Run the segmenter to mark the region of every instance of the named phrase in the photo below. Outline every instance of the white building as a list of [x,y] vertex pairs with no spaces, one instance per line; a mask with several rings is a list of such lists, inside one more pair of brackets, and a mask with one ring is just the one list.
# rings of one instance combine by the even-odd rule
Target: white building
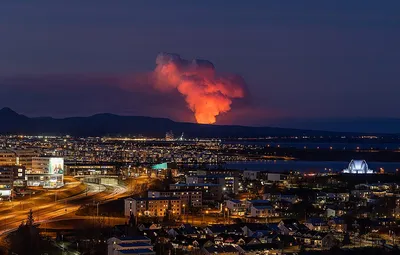
[[250,208],[250,216],[253,217],[266,217],[275,216],[274,211],[272,206],[264,205],[252,205]]
[[42,186],[45,188],[58,188],[63,186],[64,164],[64,159],[56,157],[32,157],[32,171],[27,171],[26,178],[28,186]]
[[268,217],[275,216],[275,211],[273,207],[271,206],[270,201],[266,200],[249,200],[245,202],[248,209],[249,213],[251,217]]
[[63,158],[55,157],[33,157],[32,160],[32,169],[30,173],[33,174],[63,174],[64,168],[64,160]]
[[343,168],[343,173],[356,174],[373,174],[374,172],[374,171],[368,168],[368,165],[365,160],[354,160],[353,158],[349,164],[348,168],[344,169]]
[[247,207],[246,205],[246,201],[236,200],[237,199],[234,199],[230,200],[226,200],[226,208],[228,208],[230,212],[231,215],[238,215],[242,216],[245,215]]

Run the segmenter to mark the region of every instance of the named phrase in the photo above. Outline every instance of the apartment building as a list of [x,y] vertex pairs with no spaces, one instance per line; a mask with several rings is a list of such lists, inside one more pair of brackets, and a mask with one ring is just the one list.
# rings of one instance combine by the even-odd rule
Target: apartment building
[[196,190],[189,190],[179,191],[175,190],[171,191],[156,191],[152,190],[154,191],[148,191],[148,197],[154,198],[171,197],[177,197],[181,199],[182,205],[194,207],[202,207],[202,191]]
[[154,217],[156,216],[161,217],[165,216],[168,210],[171,214],[176,215],[181,215],[182,207],[182,203],[180,198],[176,197],[164,197],[154,198],[151,197],[147,198],[128,198],[124,200],[125,205],[124,214],[126,217],[130,217],[131,214],[135,216],[149,216]]

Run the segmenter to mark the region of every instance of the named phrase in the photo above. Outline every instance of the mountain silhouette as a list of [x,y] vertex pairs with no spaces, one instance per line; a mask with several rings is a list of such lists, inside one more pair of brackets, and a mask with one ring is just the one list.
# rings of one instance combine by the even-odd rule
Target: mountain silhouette
[[4,108],[0,110],[0,134],[7,134],[42,135],[61,135],[84,136],[126,135],[140,135],[158,137],[164,137],[166,132],[171,130],[176,134],[184,133],[186,137],[216,137],[225,138],[283,136],[294,136],[311,135],[315,136],[324,135],[339,135],[339,133],[324,131],[317,131],[294,129],[267,127],[255,127],[231,125],[208,125],[180,122],[176,122],[166,118],[158,118],[139,116],[123,116],[106,113],[85,117],[54,118],[50,117],[40,117],[30,118],[16,112],[9,108]]

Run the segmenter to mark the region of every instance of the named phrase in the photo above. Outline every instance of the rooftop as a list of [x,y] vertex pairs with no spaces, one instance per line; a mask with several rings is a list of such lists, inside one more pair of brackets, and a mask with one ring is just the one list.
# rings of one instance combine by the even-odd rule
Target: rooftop
[[155,252],[153,250],[149,249],[136,249],[132,250],[123,250],[117,251],[121,254],[155,254]]
[[134,243],[122,243],[118,244],[119,246],[124,247],[144,247],[151,246],[151,244],[147,243],[136,242]]
[[148,198],[132,198],[133,200],[140,201],[152,201],[167,200],[180,200],[180,198],[176,197],[162,197],[154,198],[150,197]]

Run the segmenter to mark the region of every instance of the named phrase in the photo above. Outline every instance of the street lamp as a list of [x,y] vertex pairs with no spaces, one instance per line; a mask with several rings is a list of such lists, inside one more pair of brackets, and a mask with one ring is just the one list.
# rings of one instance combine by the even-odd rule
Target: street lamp
[[[183,213],[184,217],[186,216],[185,207],[187,206],[184,204],[182,205],[183,209]],[[187,217],[186,219],[186,224],[187,222]]]
[[229,213],[229,209],[227,208],[225,208],[225,210],[227,213],[227,221],[229,225],[230,222]]
[[[207,209],[206,212],[207,216],[209,212]],[[203,214],[203,224],[204,222],[204,212]]]

